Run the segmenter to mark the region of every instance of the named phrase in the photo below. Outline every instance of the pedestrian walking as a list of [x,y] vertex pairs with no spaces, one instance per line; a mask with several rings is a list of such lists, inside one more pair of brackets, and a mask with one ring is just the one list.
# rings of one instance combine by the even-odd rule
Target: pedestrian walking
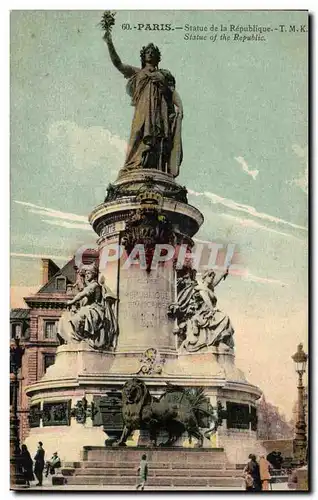
[[42,486],[43,478],[43,472],[45,464],[45,460],[44,459],[45,455],[45,451],[43,448],[43,443],[39,441],[38,445],[38,449],[34,458],[35,463],[34,472],[35,475],[38,481],[39,482],[35,485],[38,486]]
[[266,491],[269,490],[269,486],[271,477],[270,471],[272,468],[272,466],[268,460],[263,456],[261,456],[259,462],[260,476],[262,488],[262,491]]
[[35,480],[33,472],[33,462],[29,452],[26,445],[23,444],[21,447],[20,461],[23,473],[24,478],[27,486],[30,486],[30,481],[34,481]]
[[140,486],[141,490],[144,490],[145,483],[147,479],[148,473],[148,467],[147,458],[145,454],[143,454],[141,460],[138,470],[139,476],[139,482],[136,488],[138,490]]
[[256,460],[256,456],[253,454],[249,454],[249,461],[245,467],[243,472],[243,476],[245,481],[245,485],[246,491],[261,491],[261,485],[260,472],[259,465]]

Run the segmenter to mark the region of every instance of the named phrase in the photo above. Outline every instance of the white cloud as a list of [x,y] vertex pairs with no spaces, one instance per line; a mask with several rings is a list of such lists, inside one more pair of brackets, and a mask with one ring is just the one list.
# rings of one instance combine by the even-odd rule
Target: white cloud
[[297,144],[293,144],[292,149],[296,156],[298,156],[301,160],[303,164],[302,170],[300,176],[300,177],[287,181],[288,184],[293,184],[299,187],[304,193],[308,194],[308,148],[306,147],[303,148]]
[[85,170],[90,169],[96,166],[100,167],[102,163],[111,174],[118,173],[118,168],[123,166],[127,144],[118,136],[113,134],[108,130],[99,126],[95,126],[84,128],[71,121],[60,121],[52,124],[49,129],[47,136],[48,140],[55,146],[62,146],[66,147],[71,157],[74,168],[78,170]]
[[258,229],[278,234],[283,236],[290,237],[303,241],[303,239],[296,236],[292,234],[277,230],[259,223],[259,222],[250,219],[242,218],[228,214],[222,213],[223,214],[219,214],[221,218],[222,217],[233,220],[239,225],[245,228]]
[[208,192],[198,192],[188,189],[188,194],[195,196],[205,197],[214,204],[220,204],[232,210],[244,212],[251,216],[264,220],[278,224],[286,225],[297,229],[301,229],[307,231],[306,227],[302,226],[268,214],[257,211],[254,207],[236,202],[230,199],[222,197],[214,193]]
[[[244,280],[245,281],[255,282],[265,284],[271,284],[288,285],[288,284],[280,280],[274,278],[268,277],[270,278],[262,277],[253,274],[247,269],[242,267],[238,268],[236,264],[233,268],[230,264],[229,269],[229,274],[232,278],[236,278],[237,277]],[[198,273],[199,276],[202,273]]]
[[42,221],[52,225],[55,225],[71,229],[92,230],[91,226],[88,223],[86,216],[79,215],[72,213],[64,212],[51,208],[36,205],[32,203],[15,200],[15,203],[26,206],[29,212],[50,217],[54,220],[42,219]]
[[64,262],[71,258],[71,257],[60,256],[50,255],[36,254],[24,253],[20,253],[12,252],[11,251],[10,256],[14,257],[32,259],[37,259],[48,258],[48,259],[64,261]]
[[258,174],[259,174],[259,170],[256,169],[252,170],[251,170],[249,166],[243,157],[239,156],[240,157],[234,157],[234,158],[242,167],[243,172],[247,173],[250,177],[251,176],[255,181]]
[[281,281],[273,278],[267,278],[254,275],[248,271],[242,278],[247,281],[258,282],[256,283],[273,284],[282,285],[284,286],[288,284],[286,283]]
[[69,220],[72,221],[82,222],[87,223],[87,216],[84,216],[66,212],[63,212],[52,208],[40,206],[32,203],[14,200],[15,203],[30,207],[30,212],[48,216],[51,217]]
[[72,223],[65,221],[53,220],[41,219],[42,221],[47,223],[51,225],[55,225],[57,226],[66,228],[71,229],[78,229],[88,231],[92,231],[92,227],[88,224]]

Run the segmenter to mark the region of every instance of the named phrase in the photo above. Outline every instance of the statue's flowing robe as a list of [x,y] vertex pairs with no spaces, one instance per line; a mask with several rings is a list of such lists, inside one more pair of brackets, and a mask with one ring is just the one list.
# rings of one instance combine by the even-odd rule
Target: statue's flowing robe
[[[149,69],[143,68],[134,74],[127,83],[127,92],[132,98],[132,104],[135,108],[125,164],[122,171],[145,168],[154,168],[170,174],[176,177],[179,172],[179,167],[182,161],[181,124],[181,117],[176,114],[173,102],[173,94],[175,87],[175,79],[168,70],[155,70],[165,77],[163,82],[154,82],[151,78],[151,73]],[[147,157],[149,162],[145,165],[145,156],[149,151],[152,155]]]
[[217,346],[221,343],[225,344],[230,348],[234,347],[233,335],[234,331],[229,318],[221,311],[217,309],[211,310],[204,305],[193,317],[188,320],[187,336],[181,347],[189,352],[195,352],[205,347],[212,346]]
[[75,314],[68,311],[63,313],[59,323],[59,333],[68,343],[72,340],[81,341],[85,340],[92,348],[99,349],[106,349],[112,347],[118,332],[117,324],[112,305],[115,299],[113,295],[108,288],[104,288],[95,281],[86,286],[85,289],[87,295],[82,301],[81,306]]
[[187,333],[187,338],[184,343],[183,347],[190,351],[194,352],[206,346],[217,346],[221,343],[226,344],[229,348],[234,348],[233,334],[234,336],[234,330],[229,317],[216,307],[217,301],[214,290],[204,285],[199,285],[195,287],[195,293],[200,295],[203,304],[199,308],[194,316],[189,320]]
[[[226,344],[229,348],[234,348],[233,334],[234,336],[234,330],[229,317],[216,307],[217,299],[214,290],[203,284],[199,285],[196,281],[186,280],[182,278],[178,280],[178,304],[180,313],[184,320],[179,321],[179,330],[185,332],[186,336],[180,347],[189,352],[195,352],[205,347],[212,346],[217,346],[221,343]],[[202,305],[193,307],[198,300]]]
[[177,287],[178,303],[179,309],[182,315],[185,315],[187,312],[192,300],[194,290],[197,285],[196,281],[188,279],[183,278],[177,278]]

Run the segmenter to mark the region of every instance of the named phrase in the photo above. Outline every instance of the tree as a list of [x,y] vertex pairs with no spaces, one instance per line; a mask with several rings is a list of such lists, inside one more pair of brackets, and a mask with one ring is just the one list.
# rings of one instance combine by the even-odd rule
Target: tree
[[263,395],[257,406],[258,420],[258,426],[257,435],[258,439],[263,440],[284,439],[288,439],[293,438],[293,433],[294,433],[292,425],[287,421],[285,416],[281,413],[277,407],[266,401],[265,396]]

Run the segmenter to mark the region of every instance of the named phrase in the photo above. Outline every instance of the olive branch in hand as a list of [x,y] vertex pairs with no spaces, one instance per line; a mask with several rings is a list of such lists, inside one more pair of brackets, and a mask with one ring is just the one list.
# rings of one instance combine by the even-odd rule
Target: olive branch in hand
[[103,30],[105,30],[106,33],[111,33],[112,28],[115,24],[115,12],[107,11],[105,11],[99,24]]

